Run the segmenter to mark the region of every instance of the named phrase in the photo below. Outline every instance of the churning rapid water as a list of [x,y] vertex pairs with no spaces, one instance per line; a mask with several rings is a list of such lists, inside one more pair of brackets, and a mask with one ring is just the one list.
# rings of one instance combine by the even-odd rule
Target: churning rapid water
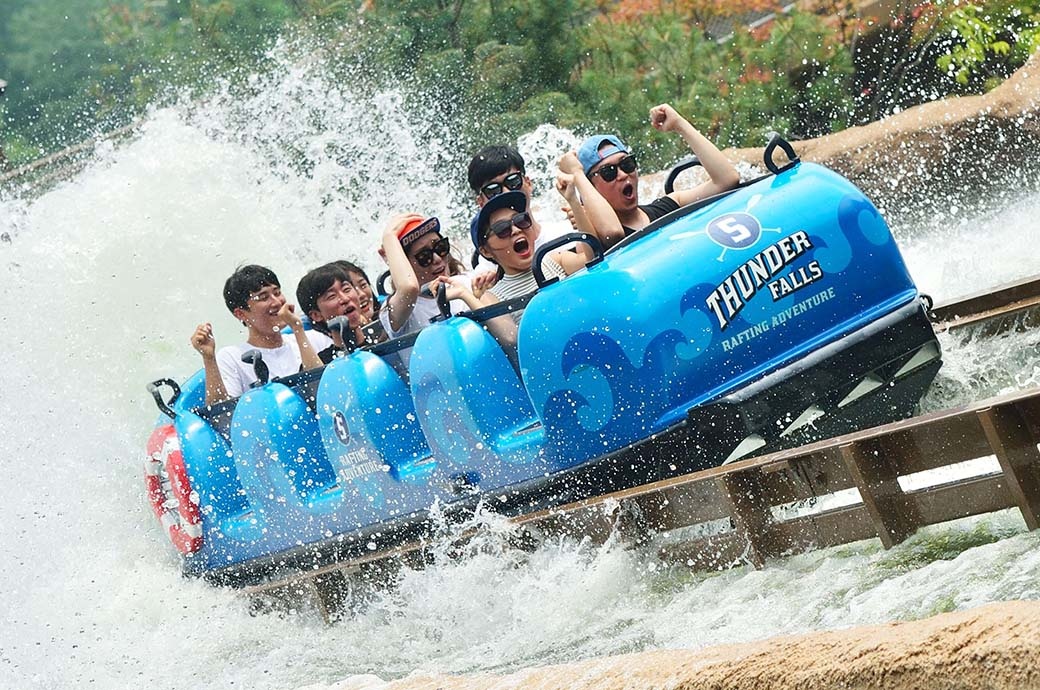
[[[658,647],[694,647],[788,633],[920,617],[997,600],[1040,597],[1040,535],[1028,534],[1013,511],[927,530],[888,553],[873,540],[772,563],[765,569],[696,575],[620,548],[562,541],[528,554],[510,550],[491,528],[484,552],[460,562],[441,561],[423,572],[404,572],[394,590],[374,592],[352,617],[328,628],[309,615],[251,615],[244,597],[180,577],[177,559],[146,505],[142,480],[143,443],[157,414],[142,386],[160,376],[186,377],[198,364],[187,338],[197,321],[211,320],[221,343],[239,338],[240,328],[222,306],[222,280],[241,262],[265,262],[291,287],[308,268],[341,256],[378,268],[375,252],[382,222],[394,210],[417,210],[450,218],[462,239],[468,210],[457,195],[465,173],[434,162],[452,158],[453,145],[436,126],[413,117],[395,91],[364,99],[322,75],[322,66],[283,61],[283,69],[252,84],[251,96],[234,98],[225,89],[208,101],[152,112],[133,141],[100,151],[76,177],[35,198],[12,189],[0,194],[0,279],[5,297],[0,322],[8,336],[0,364],[0,465],[3,469],[0,576],[0,687],[296,688],[371,673],[387,679],[419,669],[460,672],[494,670]],[[895,228],[921,289],[942,300],[1035,273],[1040,234],[1040,201],[1035,196],[1012,199],[998,211],[950,210],[942,223]],[[986,341],[944,336],[947,359],[941,383],[946,397],[958,402],[1040,383],[1036,333]],[[520,140],[543,193],[542,214],[560,218],[550,187],[549,163],[576,140],[570,133],[546,127]]]

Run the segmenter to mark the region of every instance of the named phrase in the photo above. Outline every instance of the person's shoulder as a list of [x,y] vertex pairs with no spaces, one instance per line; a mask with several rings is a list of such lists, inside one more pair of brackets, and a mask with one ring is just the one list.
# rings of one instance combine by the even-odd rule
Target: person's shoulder
[[310,343],[316,351],[321,351],[334,343],[331,337],[319,331],[312,329],[305,331],[305,332]]
[[666,195],[654,200],[648,204],[639,206],[647,215],[651,221],[679,208],[678,202],[670,196]]
[[249,346],[248,343],[241,343],[224,346],[220,348],[215,355],[218,362],[222,361],[238,362],[241,357]]

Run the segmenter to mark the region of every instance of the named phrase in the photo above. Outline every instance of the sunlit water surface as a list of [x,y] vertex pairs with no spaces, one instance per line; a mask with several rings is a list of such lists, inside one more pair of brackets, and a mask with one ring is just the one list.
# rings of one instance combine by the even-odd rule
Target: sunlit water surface
[[[453,149],[437,126],[412,116],[394,91],[363,99],[322,77],[321,65],[292,65],[253,83],[253,96],[235,98],[222,91],[208,101],[153,112],[131,143],[101,150],[84,171],[36,199],[9,189],[0,198],[0,276],[6,296],[0,314],[8,345],[0,359],[0,465],[4,470],[0,571],[0,687],[293,688],[372,672],[386,679],[418,670],[495,670],[659,647],[696,647],[789,633],[920,617],[998,600],[1040,597],[1040,537],[1027,533],[1014,511],[929,529],[887,553],[874,540],[770,563],[768,568],[696,575],[624,549],[562,541],[528,554],[511,550],[495,529],[486,530],[484,552],[462,561],[442,559],[423,572],[404,572],[393,590],[376,592],[346,620],[327,628],[311,615],[251,615],[244,597],[181,577],[177,559],[146,505],[142,480],[143,442],[157,414],[142,385],[161,376],[185,377],[198,365],[186,338],[198,321],[211,320],[219,342],[232,343],[241,332],[219,299],[223,279],[242,261],[270,264],[290,288],[307,269],[332,258],[351,258],[378,272],[375,251],[383,221],[396,210],[441,214],[463,246],[468,209],[459,194],[465,172],[429,164]],[[984,214],[960,208],[938,222],[894,229],[920,287],[939,301],[1033,274],[1040,240],[1040,200],[1025,195]],[[978,340],[970,334],[943,337],[946,359],[934,407],[1040,384],[1036,333]],[[561,221],[549,173],[557,154],[576,143],[571,133],[547,127],[519,140],[539,187],[543,220]]]

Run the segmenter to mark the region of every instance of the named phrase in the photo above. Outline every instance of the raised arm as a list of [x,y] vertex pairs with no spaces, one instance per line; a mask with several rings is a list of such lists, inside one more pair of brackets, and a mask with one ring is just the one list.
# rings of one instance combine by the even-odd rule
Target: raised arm
[[224,401],[230,399],[216,361],[216,348],[211,323],[198,324],[191,338],[191,345],[202,356],[205,380],[205,404],[211,406]]
[[709,180],[691,189],[675,191],[668,195],[681,206],[734,188],[740,181],[739,173],[726,157],[686,119],[680,115],[669,104],[662,104],[650,109],[650,117],[652,126],[662,132],[678,132],[699,160],[709,176]]
[[411,315],[419,296],[420,285],[398,236],[399,231],[409,222],[422,217],[414,214],[395,216],[384,231],[382,243],[382,253],[388,264],[395,291],[390,295],[382,308],[388,309],[389,319],[392,331],[396,333],[404,327]]
[[618,243],[624,236],[624,230],[616,212],[602,196],[584,173],[576,152],[572,151],[564,155],[558,163],[560,174],[557,181],[557,189],[568,202],[573,216],[573,224],[579,230],[596,236],[606,249]]

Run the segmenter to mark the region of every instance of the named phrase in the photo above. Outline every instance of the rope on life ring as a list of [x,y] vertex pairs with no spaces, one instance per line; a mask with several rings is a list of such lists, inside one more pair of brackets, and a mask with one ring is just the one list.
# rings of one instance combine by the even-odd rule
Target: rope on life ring
[[201,548],[203,540],[202,526],[197,497],[193,497],[177,434],[172,424],[166,424],[155,428],[147,443],[147,458],[145,462],[145,485],[149,502],[155,514],[170,540],[180,553],[186,555],[196,552]]

